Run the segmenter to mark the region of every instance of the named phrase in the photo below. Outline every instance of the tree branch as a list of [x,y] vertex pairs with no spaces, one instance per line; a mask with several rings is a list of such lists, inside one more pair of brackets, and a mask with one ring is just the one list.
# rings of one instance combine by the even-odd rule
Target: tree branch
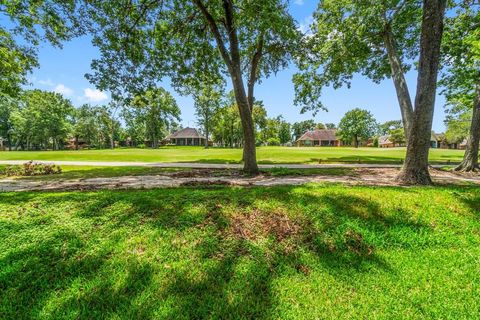
[[240,66],[240,61],[239,44],[235,26],[234,25],[233,8],[233,4],[231,0],[223,0],[223,4],[225,13],[226,21],[226,27],[229,39],[230,45],[230,52],[233,62],[239,66]]
[[248,100],[250,108],[250,110],[253,110],[254,96],[254,86],[257,79],[258,69],[259,64],[263,54],[264,38],[264,37],[263,33],[260,33],[258,41],[256,50],[252,58],[251,67],[248,83]]
[[192,0],[194,4],[198,7],[204,16],[207,21],[216,41],[219,50],[229,69],[232,69],[232,59],[229,54],[225,46],[222,36],[214,19],[212,15],[208,11],[207,9],[201,1],[202,0]]

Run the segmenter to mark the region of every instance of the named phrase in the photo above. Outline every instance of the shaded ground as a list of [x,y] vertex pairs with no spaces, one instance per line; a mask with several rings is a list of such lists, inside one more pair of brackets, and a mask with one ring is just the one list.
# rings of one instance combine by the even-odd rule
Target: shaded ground
[[[146,175],[90,178],[72,179],[58,179],[54,176],[38,177],[17,179],[13,178],[5,178],[0,181],[0,191],[24,191],[47,190],[84,190],[107,189],[141,189],[189,186],[225,185],[236,186],[260,186],[299,185],[309,183],[333,182],[354,185],[363,185],[386,186],[399,185],[395,180],[399,168],[368,168],[350,169],[343,171],[337,171],[311,172],[307,175],[301,175],[301,170],[291,172],[287,171],[282,173],[283,168],[269,170],[258,176],[243,176],[240,171],[229,169],[191,169],[187,171],[167,170],[155,175]],[[455,184],[459,185],[472,184],[480,184],[480,174],[467,174],[435,169],[431,169],[431,175],[436,184]]]

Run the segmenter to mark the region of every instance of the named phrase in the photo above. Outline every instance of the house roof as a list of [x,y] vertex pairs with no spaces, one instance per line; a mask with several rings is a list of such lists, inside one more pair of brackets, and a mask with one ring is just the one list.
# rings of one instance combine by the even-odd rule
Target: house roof
[[339,140],[336,136],[336,130],[334,129],[314,129],[316,130],[306,132],[296,141],[305,140],[326,140],[330,141]]
[[392,144],[392,142],[390,140],[390,136],[388,135],[383,135],[378,138],[379,145]]
[[188,127],[183,129],[182,129],[172,134],[168,135],[166,139],[170,139],[175,138],[173,139],[180,138],[205,138],[204,136],[199,133],[197,129]]

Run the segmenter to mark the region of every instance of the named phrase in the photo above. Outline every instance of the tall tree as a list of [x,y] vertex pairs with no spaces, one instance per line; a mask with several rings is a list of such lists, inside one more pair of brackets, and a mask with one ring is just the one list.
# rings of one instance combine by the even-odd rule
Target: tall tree
[[160,139],[166,131],[169,123],[176,120],[180,120],[180,110],[173,96],[163,88],[155,88],[147,90],[144,92],[135,96],[131,103],[135,114],[139,121],[144,123],[146,136],[151,140],[153,148],[158,148]]
[[350,142],[354,141],[354,146],[358,149],[360,140],[365,141],[373,136],[378,131],[378,126],[376,121],[373,116],[369,111],[358,108],[348,111],[341,120],[339,124],[339,134],[343,141]]
[[291,124],[286,121],[282,119],[281,120],[279,126],[278,138],[280,142],[280,144],[284,145],[290,142],[291,142],[292,138],[291,131]]
[[412,122],[413,108],[409,91],[404,75],[411,67],[414,61],[418,56],[418,37],[422,5],[422,0],[373,0],[369,1],[347,0],[321,0],[314,15],[314,22],[311,28],[312,35],[306,38],[305,49],[299,51],[300,56],[297,60],[300,71],[293,78],[296,90],[295,104],[302,106],[302,112],[310,110],[314,111],[325,108],[320,99],[323,88],[330,85],[336,88],[343,86],[350,87],[353,74],[360,73],[377,83],[386,78],[392,78],[396,91],[406,135],[407,135]]
[[121,0],[90,2],[86,14],[93,22],[90,26],[95,33],[94,44],[101,48],[102,57],[91,64],[95,72],[88,78],[100,88],[115,92],[122,91],[133,92],[157,82],[166,76],[170,78],[174,88],[183,93],[188,93],[201,86],[201,79],[210,78],[222,78],[224,74],[229,76],[234,92],[243,130],[244,150],[244,170],[251,173],[257,173],[254,124],[252,117],[255,84],[265,77],[286,67],[299,37],[299,33],[293,19],[288,12],[288,1],[284,0],[252,1],[248,0],[219,0],[215,1],[195,0],[190,1],[176,0],[125,2]]
[[423,7],[422,23],[420,43],[420,54],[418,66],[418,76],[414,110],[411,123],[407,137],[407,151],[404,165],[397,179],[404,184],[418,184],[427,185],[432,183],[428,168],[428,159],[436,92],[437,80],[440,56],[440,48],[442,39],[444,20],[446,5],[446,0],[424,0]]
[[458,126],[453,123],[449,124],[450,136],[454,127],[462,127],[464,123],[458,123],[459,117],[465,119],[465,114],[469,115],[471,119],[466,149],[462,163],[455,169],[461,171],[476,171],[480,169],[478,159],[480,136],[480,8],[480,3],[474,5],[473,1],[466,1],[457,6],[457,13],[452,17],[448,17],[442,46],[442,66],[444,66],[440,83],[443,88],[450,119],[457,118]]
[[16,139],[17,146],[23,146],[24,149],[44,149],[46,148],[61,149],[70,132],[74,108],[70,101],[64,98],[60,94],[35,89],[26,91],[21,95],[22,102],[22,107],[11,115],[13,130]]
[[[75,140],[75,147],[77,150],[80,139],[90,147],[94,147],[99,148],[104,147],[108,144],[110,128],[110,117],[104,108],[97,106],[92,106],[88,104],[84,104],[75,110],[73,121],[73,128],[72,133]],[[105,131],[109,135],[104,136]]]
[[1,141],[7,141],[9,150],[11,150],[12,146],[12,134],[14,130],[12,119],[12,115],[14,112],[19,110],[21,101],[10,96],[6,94],[0,94],[0,136],[3,140]]
[[208,85],[201,87],[198,93],[194,94],[194,99],[195,113],[197,117],[197,122],[203,129],[206,138],[205,141],[205,148],[209,148],[209,139],[215,119],[214,115],[218,112],[221,104],[221,93],[217,90],[211,85]]

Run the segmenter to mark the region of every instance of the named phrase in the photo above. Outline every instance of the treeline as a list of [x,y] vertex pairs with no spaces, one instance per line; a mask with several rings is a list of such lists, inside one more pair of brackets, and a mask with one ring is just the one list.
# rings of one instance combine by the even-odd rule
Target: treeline
[[0,137],[4,148],[19,150],[44,150],[48,149],[57,150],[67,148],[77,149],[86,146],[90,148],[109,148],[114,147],[118,144],[125,146],[142,146],[146,143],[154,147],[171,131],[179,127],[178,123],[180,110],[171,94],[160,88],[146,91],[125,105],[112,103],[100,106],[85,104],[77,108],[67,99],[58,93],[39,90],[27,90],[20,93],[15,98],[5,95],[0,95]]
[[[243,143],[244,171],[258,174],[255,145],[259,142],[254,117],[255,87],[264,79],[294,64],[298,71],[293,78],[296,96],[295,103],[303,111],[327,110],[322,97],[322,90],[327,87],[349,87],[354,74],[360,74],[376,83],[388,78],[392,79],[397,95],[407,147],[404,166],[397,180],[406,184],[431,184],[428,161],[429,146],[438,83],[446,96],[448,112],[458,120],[464,112],[469,126],[467,148],[460,170],[479,170],[478,157],[480,134],[480,86],[479,82],[480,40],[480,9],[476,0],[370,1],[319,1],[307,32],[302,32],[292,15],[287,0],[257,1],[193,1],[173,0],[131,3],[127,11],[122,1],[9,1],[0,3],[0,11],[10,19],[12,27],[0,25],[0,91],[14,96],[25,82],[29,72],[38,65],[36,47],[45,40],[56,46],[76,36],[88,34],[101,55],[92,62],[92,69],[86,78],[93,84],[117,97],[130,98],[167,78],[175,90],[182,94],[198,93],[204,85],[215,84],[226,88],[227,80],[233,91],[243,136],[234,138],[234,127],[230,118],[221,119],[228,125],[220,134],[224,144]],[[57,144],[61,133],[40,129],[44,134],[36,144],[45,144],[45,136]],[[405,79],[406,73],[414,67],[417,73],[416,91],[411,89]],[[147,131],[152,140],[159,136],[157,131]],[[220,135],[206,125],[206,134]],[[206,112],[207,120],[216,113]]]

